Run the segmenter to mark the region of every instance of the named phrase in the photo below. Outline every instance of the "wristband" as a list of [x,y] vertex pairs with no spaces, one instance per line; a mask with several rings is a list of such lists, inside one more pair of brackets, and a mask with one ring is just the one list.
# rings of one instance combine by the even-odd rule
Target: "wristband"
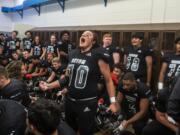
[[116,102],[116,98],[115,97],[111,97],[110,100],[111,103],[115,103]]
[[159,90],[163,89],[163,83],[162,82],[158,82],[158,88]]
[[125,130],[124,129],[123,125],[121,124],[120,123],[119,130],[121,131]]

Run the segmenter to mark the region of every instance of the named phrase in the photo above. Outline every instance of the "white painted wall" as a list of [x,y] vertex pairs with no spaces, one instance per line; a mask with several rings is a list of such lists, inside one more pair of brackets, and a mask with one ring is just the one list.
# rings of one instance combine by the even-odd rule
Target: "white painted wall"
[[70,0],[66,2],[66,8],[64,13],[62,13],[61,9],[57,3],[50,5],[42,7],[41,11],[41,16],[38,16],[34,9],[26,10],[24,12],[24,17],[22,20],[19,15],[15,13],[13,16],[13,20],[15,24],[29,24],[35,26],[41,27],[58,26],[70,26],[93,25],[100,25],[123,24],[129,24],[164,23],[169,23],[180,22],[180,10],[179,6],[180,4],[180,0],[109,0],[107,7],[105,8],[103,4],[103,0]]
[[20,5],[26,0],[14,0],[14,5]]
[[3,31],[8,32],[12,31],[13,27],[12,16],[12,14],[10,14],[8,15],[1,12],[1,7],[4,6],[8,6],[9,7],[14,6],[14,0],[8,0],[4,1],[0,1],[0,31]]

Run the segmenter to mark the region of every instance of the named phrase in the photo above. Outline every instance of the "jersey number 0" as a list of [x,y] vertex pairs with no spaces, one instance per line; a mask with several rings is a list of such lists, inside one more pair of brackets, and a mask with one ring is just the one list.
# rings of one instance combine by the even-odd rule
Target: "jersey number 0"
[[[80,89],[84,89],[86,85],[88,75],[89,71],[89,67],[84,65],[80,65],[77,69],[75,76],[75,80],[74,84],[75,88]],[[70,86],[72,82],[72,78],[74,74],[73,75],[74,68],[74,64],[69,64],[68,66],[70,78],[69,84]]]

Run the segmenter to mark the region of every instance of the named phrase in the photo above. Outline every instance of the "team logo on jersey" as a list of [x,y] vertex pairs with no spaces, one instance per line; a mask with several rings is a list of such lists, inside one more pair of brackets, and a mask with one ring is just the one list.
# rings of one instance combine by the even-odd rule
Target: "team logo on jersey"
[[9,44],[10,49],[16,49],[16,45],[15,41],[10,41]]
[[89,53],[87,53],[86,56],[91,56],[91,52]]
[[88,112],[91,111],[89,107],[86,107],[84,110],[84,112]]
[[138,50],[138,53],[142,53],[142,51],[140,50]]
[[54,47],[52,46],[48,46],[47,49],[47,53],[54,53]]
[[25,49],[30,49],[31,47],[31,42],[27,40],[23,43],[25,44]]

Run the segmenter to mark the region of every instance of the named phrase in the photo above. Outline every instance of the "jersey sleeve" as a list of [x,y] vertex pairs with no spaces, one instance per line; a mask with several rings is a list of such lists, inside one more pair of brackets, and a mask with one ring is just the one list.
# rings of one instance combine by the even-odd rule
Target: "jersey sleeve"
[[106,62],[107,63],[109,63],[110,59],[110,55],[109,54],[106,50],[102,48],[97,48],[99,49],[95,49],[94,56],[96,60],[97,61],[102,60]]
[[148,56],[153,56],[153,49],[147,46],[146,48],[145,46],[145,55],[144,53],[145,57]]
[[120,51],[120,47],[116,45],[112,45],[112,53],[119,53]]
[[148,100],[151,95],[151,91],[149,87],[144,84],[140,84],[142,85],[139,87],[139,93],[140,91],[139,95],[140,93],[140,98],[148,98]]
[[171,54],[169,53],[165,53],[162,59],[163,62],[168,63],[170,62]]

